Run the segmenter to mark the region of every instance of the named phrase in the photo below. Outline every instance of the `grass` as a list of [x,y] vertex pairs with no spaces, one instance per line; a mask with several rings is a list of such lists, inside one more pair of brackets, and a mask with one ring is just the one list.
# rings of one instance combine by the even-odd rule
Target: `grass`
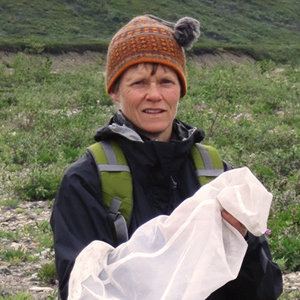
[[[33,299],[30,294],[31,293],[25,292],[19,292],[14,295],[10,294],[11,295],[1,296],[0,294],[0,300],[33,300]],[[0,291],[1,293],[1,289]]]
[[298,54],[300,46],[299,22],[300,8],[297,0],[290,0],[287,6],[286,1],[262,1],[258,0],[244,1],[223,0],[219,1],[192,1],[164,0],[163,2],[156,0],[150,2],[143,0],[118,0],[114,1],[94,0],[89,1],[77,0],[62,1],[54,0],[50,2],[45,0],[11,0],[13,1],[0,3],[1,17],[0,22],[0,49],[11,51],[23,50],[32,53],[78,51],[90,50],[105,51],[112,36],[121,26],[137,15],[146,14],[153,14],[170,21],[175,22],[181,17],[188,15],[200,20],[202,27],[201,39],[194,49],[195,53],[212,52],[217,52],[221,49],[250,54],[257,59],[264,59],[268,58],[284,62],[290,61],[299,62]]
[[[213,145],[219,149],[223,158],[237,167],[248,166],[253,172],[273,194],[273,199],[268,226],[272,233],[268,237],[273,257],[285,272],[300,271],[300,234],[299,230],[300,214],[300,127],[299,103],[300,87],[300,68],[295,65],[277,65],[271,61],[263,61],[238,65],[222,63],[212,67],[197,67],[193,61],[188,61],[188,76],[189,86],[188,95],[180,101],[179,118],[183,121],[203,128],[207,133],[205,143]],[[19,214],[23,211],[17,208],[21,201],[43,200],[52,203],[65,169],[85,152],[87,146],[93,143],[93,133],[97,127],[106,123],[115,110],[112,102],[105,93],[103,70],[103,66],[87,67],[79,67],[72,71],[53,73],[51,68],[52,64],[50,57],[31,56],[19,53],[9,67],[4,63],[0,69],[0,164],[2,172],[1,183],[1,205],[7,209],[14,208]],[[53,243],[49,222],[46,220],[13,233],[0,230],[0,239],[19,240],[23,235],[33,233],[39,244],[38,252],[53,247]],[[25,253],[20,250],[10,251],[1,248],[0,259],[16,264],[23,260],[35,259],[31,253]],[[39,269],[39,277],[42,282],[53,282],[55,275],[54,265],[48,264]],[[23,300],[31,298],[26,294],[6,295],[0,299]],[[280,300],[298,299],[299,293],[285,293]]]
[[[11,294],[3,296],[1,296],[1,288],[0,290],[0,300],[34,300],[34,299],[30,294],[29,292],[18,292],[13,295]],[[59,298],[58,297],[57,292],[52,293],[54,294],[48,296],[47,299],[51,300],[55,300]]]

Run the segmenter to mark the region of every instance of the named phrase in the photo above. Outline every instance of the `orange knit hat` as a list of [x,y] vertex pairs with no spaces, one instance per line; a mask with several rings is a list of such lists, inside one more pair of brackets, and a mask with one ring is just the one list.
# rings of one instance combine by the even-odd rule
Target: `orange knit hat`
[[139,63],[158,63],[166,65],[174,69],[178,74],[181,84],[181,98],[185,95],[187,90],[186,75],[186,65],[184,49],[183,48],[187,49],[191,48],[193,43],[200,36],[200,24],[197,20],[187,17],[182,18],[175,24],[150,15],[135,17],[127,24],[118,31],[112,39],[108,49],[107,58],[106,83],[107,93],[110,93],[112,86],[119,76],[129,67]]

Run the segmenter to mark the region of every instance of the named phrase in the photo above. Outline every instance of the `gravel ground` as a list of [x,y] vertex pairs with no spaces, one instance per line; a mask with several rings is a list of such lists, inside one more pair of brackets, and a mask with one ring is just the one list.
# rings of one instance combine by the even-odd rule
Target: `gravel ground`
[[[24,202],[14,209],[9,209],[0,205],[0,250],[16,250],[20,249],[33,259],[20,261],[11,261],[3,260],[1,254],[0,261],[0,289],[2,296],[10,293],[14,294],[18,291],[28,291],[36,300],[49,299],[47,296],[54,295],[57,289],[57,285],[47,284],[40,281],[38,277],[38,272],[44,264],[49,264],[53,262],[54,254],[52,249],[40,249],[40,242],[36,235],[40,228],[41,224],[47,224],[49,220],[51,212],[51,208],[47,202],[40,201],[38,202]],[[46,234],[50,239],[49,230]],[[8,233],[6,237],[3,233],[4,232]]]
[[[26,291],[30,293],[35,300],[49,300],[48,296],[54,296],[57,290],[57,285],[53,284],[45,284],[40,281],[38,277],[38,272],[44,264],[52,263],[54,258],[53,250],[49,249],[40,250],[40,243],[36,236],[41,224],[49,221],[51,210],[51,206],[47,202],[39,201],[35,202],[23,202],[16,209],[8,208],[4,206],[0,206],[0,232],[7,232],[20,238],[12,240],[0,234],[0,249],[21,249],[29,254],[36,259],[32,260],[27,260],[17,263],[10,261],[3,261],[0,257],[0,289],[2,296],[10,293],[14,294],[18,291]],[[300,272],[284,274],[284,287],[285,293],[291,292],[300,291]],[[31,230],[26,230],[26,228],[31,228]]]

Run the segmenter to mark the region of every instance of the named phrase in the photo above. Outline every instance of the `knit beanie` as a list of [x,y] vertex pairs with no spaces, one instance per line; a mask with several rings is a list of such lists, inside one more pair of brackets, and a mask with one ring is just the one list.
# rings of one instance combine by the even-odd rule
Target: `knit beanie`
[[185,95],[187,90],[186,75],[186,62],[184,49],[191,49],[193,42],[197,40],[200,34],[200,23],[196,20],[189,17],[182,18],[175,24],[150,15],[143,16],[139,16],[133,19],[116,33],[112,39],[109,46],[107,56],[106,83],[107,94],[111,91],[113,84],[126,69],[138,63],[159,63],[173,68],[177,73],[179,77],[181,85],[181,98]]

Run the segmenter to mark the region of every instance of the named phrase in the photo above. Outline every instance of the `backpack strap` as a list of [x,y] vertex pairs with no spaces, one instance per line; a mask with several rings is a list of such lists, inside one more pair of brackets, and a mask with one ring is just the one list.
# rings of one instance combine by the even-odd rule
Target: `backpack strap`
[[193,145],[190,151],[193,158],[194,163],[196,167],[196,172],[201,186],[209,182],[224,172],[224,168],[222,160],[217,150],[213,147],[204,145],[198,143]]
[[[121,149],[116,142],[112,140],[113,141],[100,141],[88,147],[88,151],[92,154],[98,167],[102,188],[102,196],[103,202],[107,209],[109,215],[112,219],[114,223],[117,239],[120,244],[128,240],[128,227],[130,220],[133,204],[132,195],[133,191],[131,174],[125,157]],[[196,168],[196,172],[201,186],[209,182],[219,175],[224,171],[223,163],[218,152],[214,147],[196,144],[192,146],[190,151]]]
[[89,146],[88,150],[93,156],[97,164],[100,176],[102,191],[102,200],[108,211],[109,215],[113,219],[118,242],[121,243],[128,240],[128,232],[127,228],[129,224],[132,210],[132,180],[129,167],[123,152],[115,141],[102,141]]

